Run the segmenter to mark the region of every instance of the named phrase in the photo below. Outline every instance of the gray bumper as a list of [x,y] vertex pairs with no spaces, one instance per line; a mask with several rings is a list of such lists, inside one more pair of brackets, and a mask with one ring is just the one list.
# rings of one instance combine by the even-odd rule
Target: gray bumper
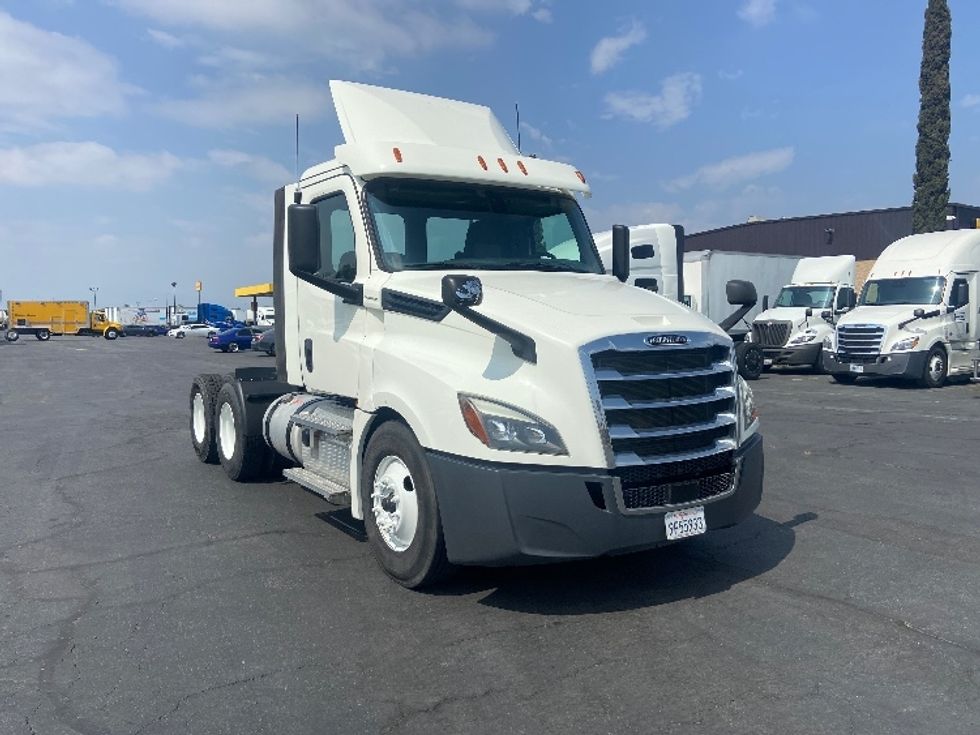
[[818,340],[817,342],[800,346],[796,348],[762,348],[765,360],[771,360],[773,365],[813,365],[820,357],[822,345]]
[[[436,489],[449,560],[459,564],[505,565],[585,558],[636,551],[667,543],[664,518],[666,510],[627,515],[618,509],[615,485],[619,481],[605,471],[481,463],[429,451],[428,459]],[[720,499],[704,501],[705,519],[709,530],[733,525],[750,516],[761,500],[764,464],[762,438],[758,433],[736,452],[737,484],[734,493]]]
[[[923,352],[898,353],[882,355],[869,362],[851,362],[846,355],[840,355],[824,351],[823,356],[823,364],[825,371],[833,374],[850,373],[857,375],[886,376],[894,376],[910,378],[922,376],[924,369],[927,353]],[[851,369],[851,364],[861,365],[862,370],[859,374]]]

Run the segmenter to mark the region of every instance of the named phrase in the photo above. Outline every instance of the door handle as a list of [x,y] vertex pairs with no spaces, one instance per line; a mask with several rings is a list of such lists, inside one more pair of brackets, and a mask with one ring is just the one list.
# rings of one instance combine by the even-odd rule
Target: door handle
[[307,372],[312,372],[314,364],[313,359],[313,340],[310,338],[306,338],[304,342],[305,367]]

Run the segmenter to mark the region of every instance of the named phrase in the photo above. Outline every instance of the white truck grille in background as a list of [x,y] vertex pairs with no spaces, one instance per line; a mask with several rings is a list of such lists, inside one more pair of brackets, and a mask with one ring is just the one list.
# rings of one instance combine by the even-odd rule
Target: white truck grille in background
[[792,321],[768,321],[766,322],[754,322],[752,326],[753,334],[753,341],[763,347],[782,347],[787,343],[792,329]]
[[865,324],[838,325],[837,334],[837,349],[840,361],[865,361],[877,359],[880,353],[882,340],[884,335],[884,327],[879,325]]
[[642,512],[657,508],[679,506],[714,499],[733,491],[735,478],[736,412],[734,374],[730,345],[717,343],[711,334],[690,336],[687,344],[648,346],[641,335],[628,335],[600,341],[586,348],[586,367],[594,382],[594,394],[600,426],[607,434],[615,475],[620,478],[619,498],[623,512]]

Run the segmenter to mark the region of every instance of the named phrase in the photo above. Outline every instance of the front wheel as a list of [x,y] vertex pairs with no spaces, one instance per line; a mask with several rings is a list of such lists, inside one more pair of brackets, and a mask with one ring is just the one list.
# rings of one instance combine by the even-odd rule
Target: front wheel
[[414,434],[403,423],[391,421],[384,424],[372,435],[365,452],[361,477],[361,494],[364,504],[365,529],[376,559],[384,571],[398,583],[411,589],[433,584],[448,576],[453,568],[448,560],[434,485],[424,454]]
[[935,345],[928,353],[922,374],[919,379],[919,384],[924,387],[929,388],[938,388],[944,386],[948,372],[948,362],[945,350],[939,345]]
[[761,376],[764,366],[764,354],[761,348],[756,343],[743,342],[736,344],[736,359],[739,374],[746,380],[756,380]]
[[107,328],[103,334],[104,338],[108,340],[115,340],[119,336],[119,332],[114,328]]
[[174,335],[176,339],[181,339],[185,338],[186,334],[182,332],[178,332],[178,333]]

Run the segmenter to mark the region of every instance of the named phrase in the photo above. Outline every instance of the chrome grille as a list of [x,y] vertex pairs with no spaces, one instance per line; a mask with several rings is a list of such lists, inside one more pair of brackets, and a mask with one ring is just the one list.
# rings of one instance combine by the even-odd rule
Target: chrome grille
[[714,334],[688,335],[688,344],[650,347],[642,341],[645,335],[627,335],[603,340],[585,348],[583,359],[593,387],[598,417],[606,435],[623,511],[637,512],[680,502],[696,502],[719,495],[714,489],[730,483],[735,468],[736,410],[734,375],[730,345],[718,343]]
[[874,359],[879,355],[885,330],[883,326],[870,324],[849,324],[837,326],[837,350],[841,359],[854,358]]
[[752,324],[753,341],[763,347],[781,347],[785,345],[790,335],[792,328],[792,322],[788,321],[771,321],[759,322],[757,321]]

